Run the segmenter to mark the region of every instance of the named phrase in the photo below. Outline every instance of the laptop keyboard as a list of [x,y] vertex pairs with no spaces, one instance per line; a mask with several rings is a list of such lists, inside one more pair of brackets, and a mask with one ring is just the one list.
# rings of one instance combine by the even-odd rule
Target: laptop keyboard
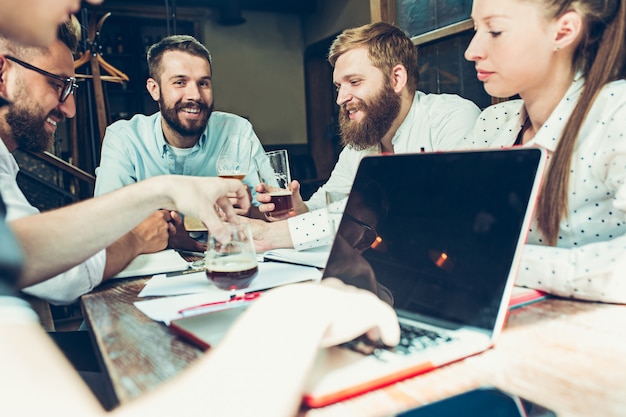
[[406,355],[422,351],[426,349],[446,343],[452,342],[455,339],[446,335],[442,335],[434,331],[421,328],[405,323],[400,323],[401,336],[399,344],[394,347],[390,347],[371,341],[364,335],[349,342],[342,344],[341,346],[366,355],[372,354],[382,360],[389,353],[393,353],[397,355]]

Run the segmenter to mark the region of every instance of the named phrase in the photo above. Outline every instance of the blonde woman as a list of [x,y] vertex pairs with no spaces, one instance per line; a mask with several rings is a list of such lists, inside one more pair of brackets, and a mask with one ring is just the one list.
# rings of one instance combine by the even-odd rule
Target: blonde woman
[[510,97],[517,94],[522,98],[491,106],[481,113],[473,131],[460,145],[467,147],[541,146],[549,151],[550,163],[536,209],[535,219],[530,232],[516,284],[548,291],[560,296],[599,301],[626,303],[626,235],[626,92],[625,69],[626,7],[624,0],[474,0],[472,12],[476,33],[465,53],[467,59],[475,62],[477,76],[489,94],[498,97]]

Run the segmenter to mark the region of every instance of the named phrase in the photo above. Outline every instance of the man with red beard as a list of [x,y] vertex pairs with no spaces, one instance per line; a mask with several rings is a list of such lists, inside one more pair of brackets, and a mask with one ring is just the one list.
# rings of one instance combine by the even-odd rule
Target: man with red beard
[[[480,111],[471,101],[450,94],[426,94],[417,90],[419,78],[417,49],[406,34],[395,26],[382,21],[343,31],[331,45],[328,60],[334,68],[333,80],[337,90],[337,103],[340,107],[339,118],[343,149],[328,181],[305,202],[300,197],[298,181],[291,182],[294,211],[284,216],[267,216],[268,220],[280,220],[288,218],[287,222],[280,221],[270,225],[255,222],[258,251],[279,247],[294,247],[298,249],[307,249],[332,243],[333,235],[326,216],[326,192],[349,193],[361,159],[366,155],[416,152],[444,151],[454,149],[458,143],[473,126]],[[275,209],[268,196],[259,185],[257,199],[261,204],[258,209],[265,214]]]
[[[129,120],[119,120],[108,127],[103,141],[100,165],[96,171],[97,176],[95,195],[101,195],[152,176],[172,174],[200,176],[217,176],[216,164],[219,151],[229,137],[242,136],[249,138],[253,144],[252,158],[265,152],[251,125],[245,118],[229,113],[214,111],[214,102],[212,80],[212,58],[207,48],[191,36],[175,35],[166,38],[151,46],[147,54],[149,76],[146,87],[152,98],[158,103],[160,111],[150,116],[136,115]],[[184,240],[170,241],[170,246],[192,250],[204,250],[204,245],[191,239],[184,232],[182,218],[174,213],[174,221],[179,231],[176,236],[186,236]],[[243,182],[253,190],[259,181],[253,163]]]
[[[11,153],[18,149],[38,152],[50,149],[58,124],[75,115],[76,109],[73,93],[76,88],[72,52],[78,43],[77,20],[59,27],[59,39],[46,48],[23,47],[0,35],[0,60],[7,73],[3,75],[3,82],[11,83],[13,94],[11,98],[13,104],[0,108],[0,187],[7,210],[6,221],[11,221],[36,214],[40,211],[31,205],[20,190],[16,181],[18,166]],[[105,249],[70,270],[42,283],[26,288],[24,292],[57,304],[69,304],[101,283],[119,272],[139,254],[159,251],[166,248],[170,232],[174,233],[173,227],[169,222],[171,218],[169,211],[159,211]]]

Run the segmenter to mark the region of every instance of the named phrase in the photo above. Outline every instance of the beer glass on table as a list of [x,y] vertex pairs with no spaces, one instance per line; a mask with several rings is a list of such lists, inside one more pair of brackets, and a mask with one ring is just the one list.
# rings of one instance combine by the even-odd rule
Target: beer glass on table
[[[246,177],[251,167],[251,163],[253,143],[249,137],[245,136],[234,135],[229,137],[223,145],[218,155],[216,166],[217,173],[220,178],[237,179],[241,181]],[[234,208],[240,208],[235,203]],[[218,210],[218,214],[223,215],[222,212]]]
[[344,211],[346,206],[349,195],[350,194],[346,192],[330,191],[326,191],[325,193],[330,226],[333,234],[337,233],[341,220]]
[[231,240],[227,243],[223,243],[219,241],[210,233],[208,238],[205,265],[207,278],[217,287],[224,290],[238,290],[247,288],[258,274],[258,267],[251,229],[249,223],[241,223],[239,224],[229,223],[225,225],[230,229]]
[[243,180],[248,173],[250,168],[252,153],[252,141],[247,136],[229,136],[227,140],[223,145],[218,155],[216,167],[218,176],[222,178],[233,178]]
[[289,163],[287,150],[276,150],[264,154],[255,158],[255,162],[260,181],[268,193],[271,197],[271,202],[275,204],[275,209],[269,214],[275,216],[284,215],[293,209],[293,204],[291,191],[289,185],[291,181]]

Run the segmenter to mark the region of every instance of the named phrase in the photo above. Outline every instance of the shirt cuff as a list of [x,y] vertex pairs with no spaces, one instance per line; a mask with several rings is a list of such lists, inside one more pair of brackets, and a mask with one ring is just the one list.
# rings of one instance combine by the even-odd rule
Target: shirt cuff
[[314,211],[306,213],[287,219],[289,230],[295,250],[304,250],[331,244],[334,237],[326,208],[322,208]]
[[545,246],[529,244],[524,244],[523,253],[520,266],[516,280],[516,285],[527,287],[551,293],[559,296],[568,297],[573,297],[572,281],[574,273],[574,263],[571,257],[571,251],[567,249]]
[[73,303],[81,296],[91,291],[103,281],[103,277],[106,258],[106,250],[104,249],[95,255],[78,265],[65,272],[35,285],[22,289],[23,293],[39,298],[43,299],[55,305],[65,305]]

